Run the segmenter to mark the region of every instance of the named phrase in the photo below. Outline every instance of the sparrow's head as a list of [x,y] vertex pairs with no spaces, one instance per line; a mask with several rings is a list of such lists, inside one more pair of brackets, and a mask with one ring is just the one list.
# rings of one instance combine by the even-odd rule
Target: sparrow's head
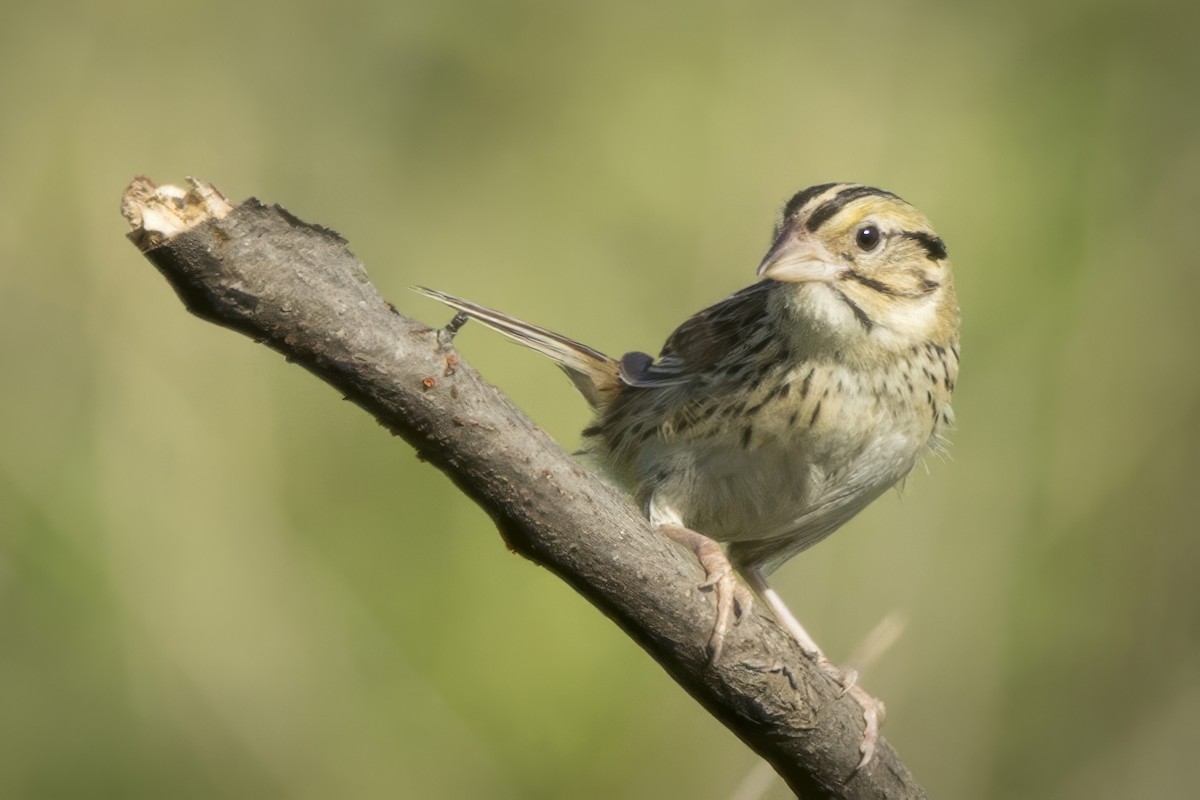
[[794,195],[785,207],[771,247],[760,264],[757,274],[769,280],[796,286],[792,301],[800,313],[815,316],[814,323],[831,325],[835,334],[867,337],[890,349],[930,342],[946,344],[958,337],[958,311],[947,248],[923,214],[891,192],[863,185],[836,183],[813,186]]

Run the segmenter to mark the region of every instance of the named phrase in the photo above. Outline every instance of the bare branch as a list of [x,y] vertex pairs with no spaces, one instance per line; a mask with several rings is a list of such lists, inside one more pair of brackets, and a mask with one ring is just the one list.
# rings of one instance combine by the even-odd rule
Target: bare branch
[[444,333],[403,316],[379,295],[338,233],[300,221],[283,209],[251,200],[231,207],[212,186],[193,180],[188,191],[136,179],[127,191],[121,208],[133,227],[130,237],[172,285],[189,312],[262,342],[333,386],[413,446],[492,517],[509,547],[560,576],[638,642],[683,688],[764,759],[804,798],[922,798],[926,796],[892,748],[882,741],[871,765],[855,773],[862,727],[860,708],[805,658],[796,643],[766,615],[752,613],[730,633],[720,663],[708,665],[705,650],[714,612],[711,599],[698,588],[704,577],[695,560],[653,530],[625,496],[587,471],[464,362]]

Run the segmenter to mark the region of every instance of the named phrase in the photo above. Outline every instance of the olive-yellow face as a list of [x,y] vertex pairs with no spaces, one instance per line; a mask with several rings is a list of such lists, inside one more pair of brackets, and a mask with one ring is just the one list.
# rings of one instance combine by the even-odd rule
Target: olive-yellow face
[[788,202],[772,246],[759,267],[760,276],[784,283],[821,284],[828,290],[820,294],[834,303],[829,319],[854,320],[848,327],[901,346],[918,341],[948,341],[957,335],[958,313],[946,247],[923,214],[892,193],[862,185],[828,184],[804,190]]

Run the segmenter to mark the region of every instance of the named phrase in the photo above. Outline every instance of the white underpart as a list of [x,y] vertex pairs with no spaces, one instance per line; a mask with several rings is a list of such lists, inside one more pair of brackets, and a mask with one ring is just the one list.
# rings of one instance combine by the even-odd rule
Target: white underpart
[[[941,299],[940,290],[921,297],[912,297],[889,303],[883,314],[868,306],[861,306],[873,323],[869,336],[872,346],[904,350],[916,342],[924,341],[929,331],[936,327],[938,310]],[[846,301],[837,296],[833,284],[813,283],[809,292],[797,301],[803,312],[815,316],[820,322],[812,327],[800,326],[793,333],[800,347],[818,337],[841,341],[861,338],[863,324]],[[828,325],[833,330],[821,330],[819,325]]]
[[649,503],[648,516],[653,526],[672,525],[679,527],[686,527],[682,520],[682,516],[679,511],[667,504],[656,494]]
[[916,341],[923,341],[931,330],[935,329],[937,324],[936,320],[940,299],[939,292],[935,291],[925,296],[918,298],[906,298],[904,302],[892,303],[886,315],[880,319],[873,319],[877,326],[871,333],[884,343],[893,343],[899,348],[906,347]]

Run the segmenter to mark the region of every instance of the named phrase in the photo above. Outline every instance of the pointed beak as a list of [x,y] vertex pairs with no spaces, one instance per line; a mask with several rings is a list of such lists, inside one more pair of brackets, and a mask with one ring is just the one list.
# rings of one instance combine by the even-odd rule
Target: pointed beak
[[764,257],[757,271],[758,276],[782,282],[833,281],[839,276],[842,270],[833,257],[823,245],[806,238],[798,238],[790,232],[785,231],[778,238]]

